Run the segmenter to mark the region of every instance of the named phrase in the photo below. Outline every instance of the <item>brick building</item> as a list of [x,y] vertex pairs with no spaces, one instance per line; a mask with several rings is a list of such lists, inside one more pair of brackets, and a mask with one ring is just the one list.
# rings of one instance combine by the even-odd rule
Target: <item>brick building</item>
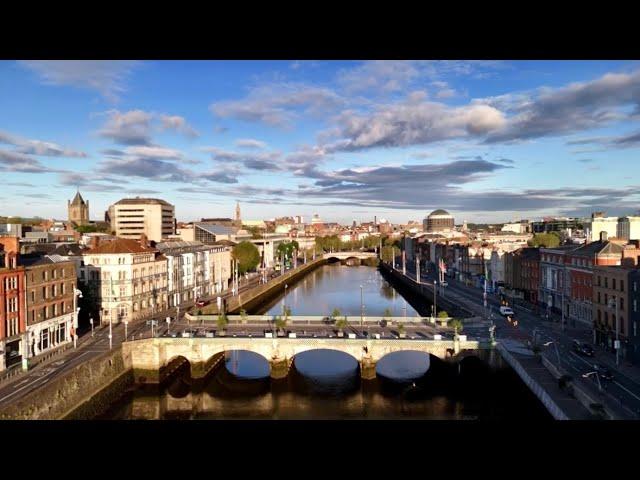
[[56,255],[48,255],[40,256],[23,256],[22,261],[25,268],[26,292],[26,319],[27,357],[35,356],[69,342],[73,340],[77,323],[77,314],[74,293],[76,289],[76,263]]
[[614,352],[614,344],[617,330],[620,341],[620,357],[637,363],[640,355],[640,344],[638,334],[638,329],[640,301],[640,274],[637,268],[622,266],[596,266],[593,270],[594,277],[593,296],[594,342]]
[[21,362],[24,347],[23,340],[23,335],[25,331],[25,280],[24,267],[20,265],[19,238],[11,236],[0,236],[0,371]]

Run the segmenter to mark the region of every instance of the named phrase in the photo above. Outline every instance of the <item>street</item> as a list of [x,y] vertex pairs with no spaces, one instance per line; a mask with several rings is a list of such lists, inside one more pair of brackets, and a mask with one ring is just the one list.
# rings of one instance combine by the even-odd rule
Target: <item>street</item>
[[[595,353],[594,357],[584,357],[572,351],[573,340],[591,344],[593,340],[592,331],[586,328],[569,328],[566,324],[563,332],[560,324],[544,320],[524,307],[517,305],[510,305],[519,324],[515,328],[499,312],[500,301],[498,294],[487,294],[487,309],[483,305],[483,290],[465,285],[447,276],[447,287],[438,287],[438,298],[441,291],[450,299],[454,297],[465,308],[478,315],[493,321],[496,326],[496,335],[498,340],[506,338],[524,343],[528,340],[534,342],[534,330],[538,345],[553,341],[541,353],[557,366],[559,356],[562,369],[572,376],[575,382],[589,383],[589,389],[599,395],[598,382],[594,375],[584,379],[583,375],[594,371],[594,362],[610,368],[614,375],[613,381],[601,380],[603,397],[640,415],[640,377],[632,378],[615,367],[615,356],[593,345]],[[421,272],[421,282],[432,284],[435,277],[435,272]],[[407,261],[407,274],[415,279],[415,265]],[[557,344],[558,352],[554,351]]]

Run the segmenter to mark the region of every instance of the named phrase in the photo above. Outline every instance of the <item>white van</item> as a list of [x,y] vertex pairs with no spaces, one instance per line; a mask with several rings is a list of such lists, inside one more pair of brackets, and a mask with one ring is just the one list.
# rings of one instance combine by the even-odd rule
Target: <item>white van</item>
[[510,307],[506,306],[500,306],[500,314],[504,316],[511,316],[515,315],[513,311]]

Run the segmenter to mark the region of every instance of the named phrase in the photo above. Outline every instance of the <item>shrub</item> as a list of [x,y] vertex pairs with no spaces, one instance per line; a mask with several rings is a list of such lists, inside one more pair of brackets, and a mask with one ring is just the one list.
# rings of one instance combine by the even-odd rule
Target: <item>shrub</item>
[[440,311],[438,314],[438,318],[448,318],[449,316],[449,314],[445,311]]

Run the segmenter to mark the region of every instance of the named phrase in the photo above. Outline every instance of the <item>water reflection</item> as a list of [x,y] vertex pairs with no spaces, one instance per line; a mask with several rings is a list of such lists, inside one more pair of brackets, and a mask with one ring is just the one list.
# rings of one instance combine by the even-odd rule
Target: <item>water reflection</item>
[[281,315],[283,302],[292,309],[292,315],[317,315],[328,316],[337,307],[343,315],[352,315],[359,316],[361,312],[361,299],[363,303],[365,315],[382,316],[386,309],[390,310],[393,316],[416,316],[417,312],[406,302],[380,274],[376,267],[362,266],[346,266],[337,263],[322,266],[310,273],[296,284],[289,286],[286,296],[281,295],[261,307],[257,313],[267,313],[271,315]]
[[430,368],[430,356],[424,352],[414,351],[400,351],[390,353],[381,358],[376,367],[376,373],[388,379],[401,382],[407,382],[412,381],[424,376]]

